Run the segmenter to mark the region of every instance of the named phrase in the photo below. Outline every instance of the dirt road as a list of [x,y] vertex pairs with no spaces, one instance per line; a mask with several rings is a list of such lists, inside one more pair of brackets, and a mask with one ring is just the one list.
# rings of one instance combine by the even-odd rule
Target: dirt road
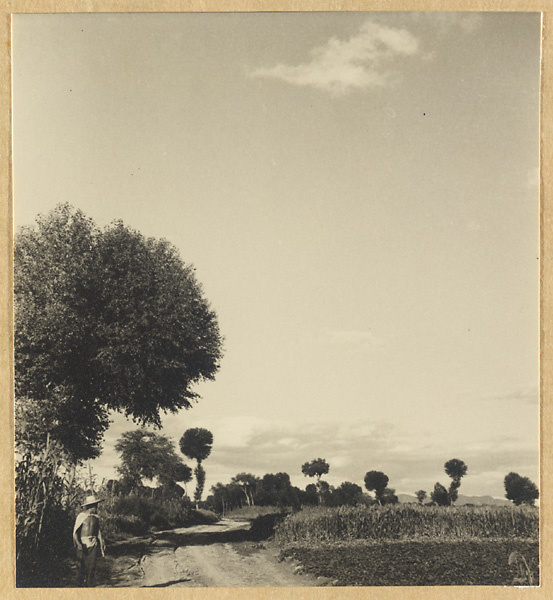
[[295,587],[328,585],[329,581],[303,574],[297,565],[279,559],[278,550],[271,542],[252,542],[248,533],[250,522],[223,520],[219,523],[161,532],[150,538],[136,538],[110,548],[98,574],[99,587],[270,587],[291,586]]

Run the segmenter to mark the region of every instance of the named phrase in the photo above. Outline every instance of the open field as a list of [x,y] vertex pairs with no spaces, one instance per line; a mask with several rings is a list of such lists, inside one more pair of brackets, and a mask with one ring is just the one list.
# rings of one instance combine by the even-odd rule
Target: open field
[[518,574],[517,566],[508,564],[510,553],[516,550],[524,556],[532,572],[534,585],[539,585],[539,543],[525,540],[514,541],[496,540],[442,542],[430,541],[385,542],[368,544],[360,542],[343,545],[329,544],[317,547],[298,546],[285,548],[282,555],[301,564],[304,571],[312,575],[329,578],[336,586],[387,586],[488,585],[512,585]]
[[[431,507],[412,505],[386,507],[352,507],[307,509],[288,516],[276,529],[275,539],[280,545],[283,557],[298,562],[307,573],[328,578],[337,586],[425,585],[539,585],[539,518],[537,509],[525,507]],[[526,560],[527,568],[508,558],[516,551]]]

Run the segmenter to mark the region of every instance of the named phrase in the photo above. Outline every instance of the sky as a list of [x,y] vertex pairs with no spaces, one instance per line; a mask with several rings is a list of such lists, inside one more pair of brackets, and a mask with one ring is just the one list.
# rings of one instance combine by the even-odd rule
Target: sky
[[[460,493],[504,497],[503,478],[512,470],[539,482],[539,95],[540,17],[538,13],[320,13],[14,15],[13,20],[13,122],[15,226],[28,225],[63,201],[78,207],[103,227],[118,218],[147,236],[169,239],[195,269],[224,335],[224,357],[215,380],[197,385],[201,400],[190,410],[163,417],[163,433],[177,442],[187,428],[204,426],[215,434],[212,455],[205,461],[206,489],[243,471],[261,475],[285,471],[301,489],[310,481],[301,474],[301,464],[320,456],[330,463],[329,484],[351,481],[361,485],[367,470],[384,471],[397,492],[431,491],[436,481],[448,484],[443,463],[455,457],[469,466]],[[99,479],[113,477],[120,460],[113,447],[120,434],[137,426],[115,414],[100,458],[91,463]]]

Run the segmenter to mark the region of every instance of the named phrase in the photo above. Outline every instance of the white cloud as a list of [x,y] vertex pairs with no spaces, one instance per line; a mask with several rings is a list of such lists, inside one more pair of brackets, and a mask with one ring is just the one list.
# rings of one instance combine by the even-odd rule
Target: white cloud
[[251,75],[279,79],[294,85],[310,86],[337,94],[343,94],[354,89],[362,89],[382,86],[390,81],[394,72],[387,67],[394,59],[415,55],[419,48],[418,40],[407,30],[389,27],[367,20],[362,26],[359,33],[344,41],[333,37],[324,45],[311,50],[311,61],[294,66],[280,63],[273,67],[256,69]]

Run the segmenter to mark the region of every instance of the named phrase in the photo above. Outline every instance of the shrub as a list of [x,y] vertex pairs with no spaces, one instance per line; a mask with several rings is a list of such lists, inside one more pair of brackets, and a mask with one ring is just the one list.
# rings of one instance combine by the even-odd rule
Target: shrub
[[250,529],[250,533],[253,540],[258,541],[268,539],[274,535],[276,526],[283,521],[287,513],[280,512],[278,513],[269,513],[258,517],[253,520]]

